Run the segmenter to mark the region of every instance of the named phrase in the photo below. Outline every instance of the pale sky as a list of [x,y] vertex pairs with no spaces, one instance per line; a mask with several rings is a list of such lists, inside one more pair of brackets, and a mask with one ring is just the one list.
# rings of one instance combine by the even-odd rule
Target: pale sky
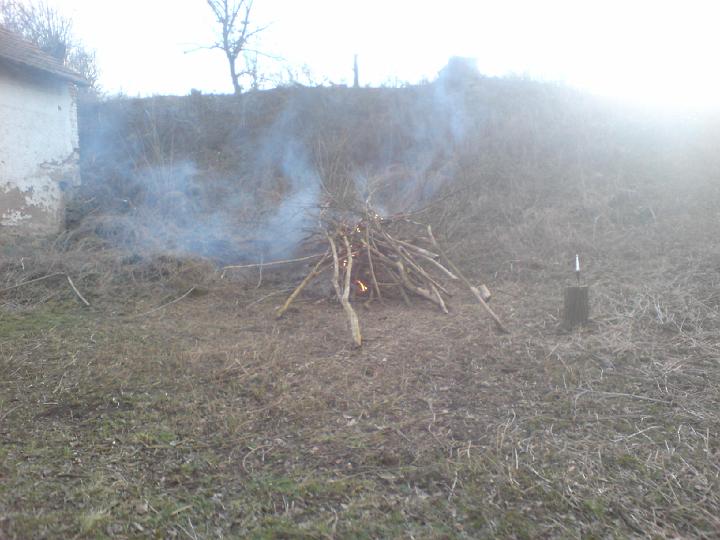
[[[720,1],[578,0],[443,1],[404,0],[255,0],[255,21],[259,24],[273,23],[264,34],[258,47],[279,56],[296,69],[307,64],[318,82],[351,82],[353,53],[359,54],[361,84],[377,85],[389,82],[412,82],[433,78],[452,55],[476,58],[480,71],[488,75],[519,74],[569,83],[598,94],[651,105],[720,106],[720,30]],[[103,88],[111,93],[121,91],[129,95],[187,94],[193,87],[206,92],[229,92],[231,87],[225,59],[219,51],[185,52],[213,41],[215,24],[205,0],[46,0],[75,22],[75,34],[97,52]],[[267,65],[268,71],[279,71],[279,64]]]

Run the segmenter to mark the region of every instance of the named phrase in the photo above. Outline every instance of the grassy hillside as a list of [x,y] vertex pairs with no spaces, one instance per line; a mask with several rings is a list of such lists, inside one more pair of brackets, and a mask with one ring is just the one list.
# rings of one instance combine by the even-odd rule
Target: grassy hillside
[[[298,214],[342,193],[376,191],[373,203],[386,214],[433,205],[423,218],[441,229],[450,243],[464,242],[452,252],[471,261],[472,253],[484,252],[483,270],[496,272],[504,260],[522,259],[565,260],[578,250],[591,257],[616,248],[628,234],[653,235],[667,225],[672,231],[714,220],[718,207],[718,155],[714,150],[720,131],[714,119],[633,110],[597,100],[562,86],[513,78],[497,79],[465,75],[461,78],[446,76],[429,85],[394,89],[290,88],[247,94],[241,97],[200,95],[112,101],[85,107],[81,117],[84,185],[76,211],[82,214],[118,215],[130,218],[127,227],[147,226],[123,240],[136,248],[178,249],[227,260],[256,258],[251,241],[260,238],[269,243],[267,228],[283,202],[299,196]],[[202,227],[208,245],[186,245],[178,238],[188,234],[189,225],[179,215]],[[172,224],[173,230],[152,226],[158,220]],[[166,235],[150,234],[147,229],[163,229]],[[139,236],[148,245],[136,246]]]

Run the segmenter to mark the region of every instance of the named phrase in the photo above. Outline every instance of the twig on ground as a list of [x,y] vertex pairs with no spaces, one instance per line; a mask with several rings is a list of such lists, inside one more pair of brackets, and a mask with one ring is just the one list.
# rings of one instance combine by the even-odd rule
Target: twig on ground
[[225,272],[226,270],[235,269],[242,269],[273,266],[292,263],[295,262],[300,262],[320,257],[323,257],[323,253],[316,254],[307,256],[293,259],[278,260],[269,262],[264,262],[242,265],[232,265],[223,267],[222,270],[221,278],[224,278]]
[[128,317],[132,319],[151,314],[171,305],[176,303],[182,300],[190,294],[196,289],[196,286],[192,286],[189,290],[179,297],[162,305],[145,312]]
[[58,272],[23,282],[0,290],[0,294],[28,285],[34,283],[49,279],[55,277],[61,276],[65,276],[67,274],[60,272]]
[[245,309],[260,303],[265,300],[271,297],[287,292],[292,290],[292,288],[285,288],[280,290],[272,292],[261,297],[246,305]]
[[79,291],[76,287],[72,280],[70,276],[66,274],[66,278],[72,289],[80,300],[82,301],[82,303],[88,307],[90,307],[90,304]]
[[63,272],[57,272],[52,274],[51,274],[23,282],[0,290],[0,294],[23,287],[24,286],[43,281],[56,277],[64,276],[68,282],[73,291],[85,306],[90,307],[90,304],[84,296],[78,290],[70,276]]

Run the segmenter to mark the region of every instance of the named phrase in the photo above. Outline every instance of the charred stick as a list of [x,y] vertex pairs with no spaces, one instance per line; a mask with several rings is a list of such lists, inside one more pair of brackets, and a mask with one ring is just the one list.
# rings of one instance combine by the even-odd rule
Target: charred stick
[[305,287],[309,283],[318,275],[323,272],[326,268],[320,268],[328,258],[329,252],[326,252],[311,271],[295,289],[287,299],[281,308],[279,308],[276,313],[276,318],[281,318],[294,300]]

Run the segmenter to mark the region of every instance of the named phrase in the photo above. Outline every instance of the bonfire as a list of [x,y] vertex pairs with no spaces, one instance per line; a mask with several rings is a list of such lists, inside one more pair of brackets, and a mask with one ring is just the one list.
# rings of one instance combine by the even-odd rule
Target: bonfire
[[400,214],[384,218],[367,203],[361,211],[339,213],[327,207],[320,212],[317,228],[310,237],[325,247],[325,252],[319,255],[319,260],[276,312],[278,318],[283,316],[293,302],[307,285],[325,275],[329,276],[337,297],[347,316],[354,344],[359,347],[363,344],[359,320],[352,301],[364,300],[368,301],[400,298],[409,306],[411,296],[419,297],[434,304],[444,313],[448,313],[449,300],[453,295],[448,282],[457,281],[464,284],[490,316],[501,331],[506,331],[504,325],[488,304],[490,293],[485,285],[474,287],[446,255],[433,235],[432,228],[415,221],[412,214]]

